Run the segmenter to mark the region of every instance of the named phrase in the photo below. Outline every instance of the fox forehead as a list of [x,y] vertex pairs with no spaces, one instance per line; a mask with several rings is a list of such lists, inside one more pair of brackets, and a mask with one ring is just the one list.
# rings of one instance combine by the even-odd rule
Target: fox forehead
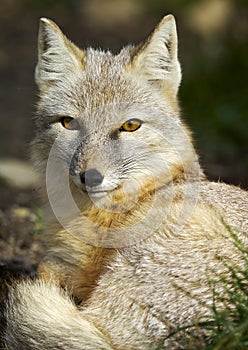
[[124,49],[116,56],[109,52],[98,51],[90,48],[86,52],[84,58],[84,67],[81,76],[81,83],[80,87],[84,106],[95,108],[99,106],[118,103],[127,102],[130,100],[134,101],[135,97],[130,86],[132,83],[125,73],[125,69],[130,62],[130,46]]
[[130,52],[132,48],[131,46],[127,46],[120,51],[117,55],[113,55],[110,51],[104,52],[106,51],[96,50],[92,48],[88,48],[85,52],[83,59],[83,67],[85,72],[90,80],[95,83],[98,84],[105,79],[109,80],[114,80],[120,76],[123,69],[125,67],[130,63],[131,57]]
[[133,48],[129,46],[121,50],[120,54],[114,55],[112,53],[92,49],[92,48],[87,49],[83,58],[82,67],[75,71],[65,74],[62,80],[58,82],[42,95],[40,100],[39,109],[42,115],[52,116],[55,115],[68,115],[87,118],[87,114],[93,121],[93,115],[97,118],[102,112],[107,116],[113,115],[115,121],[116,117],[115,113],[105,113],[108,111],[114,111],[118,112],[126,110],[132,107],[133,110],[141,109],[151,94],[151,103],[155,103],[154,97],[146,86],[146,82],[140,83],[133,75],[129,73],[127,68],[130,62],[131,58],[130,52]]

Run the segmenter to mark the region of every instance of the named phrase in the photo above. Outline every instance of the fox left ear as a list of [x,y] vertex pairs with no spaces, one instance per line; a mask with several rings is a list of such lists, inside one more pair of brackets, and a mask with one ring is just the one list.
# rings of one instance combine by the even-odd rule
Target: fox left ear
[[167,16],[165,16],[145,43],[138,48],[137,52],[134,51],[134,53],[131,64],[131,70],[137,74],[145,76],[147,80],[158,84],[159,88],[169,91],[174,95],[177,94],[181,79],[181,70],[177,55],[177,33],[175,19],[171,14]]
[[40,21],[38,41],[38,62],[35,73],[35,80],[41,91],[54,81],[62,80],[65,75],[69,73],[82,68],[82,62],[84,53],[65,36],[57,25],[52,21],[45,18],[41,18]]

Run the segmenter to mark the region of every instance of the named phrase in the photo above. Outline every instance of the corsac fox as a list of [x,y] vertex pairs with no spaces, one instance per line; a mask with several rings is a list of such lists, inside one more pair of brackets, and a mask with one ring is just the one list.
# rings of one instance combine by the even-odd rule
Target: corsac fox
[[181,119],[177,96],[181,75],[177,54],[177,35],[174,17],[168,14],[160,23],[146,41],[138,46],[126,46],[117,55],[94,49],[81,50],[64,36],[55,23],[45,18],[41,18],[39,33],[39,55],[35,75],[40,94],[36,118],[36,135],[32,144],[32,156],[40,177],[45,206],[46,227],[45,240],[47,251],[38,271],[38,276],[35,280],[18,283],[10,289],[8,304],[6,308],[6,331],[4,336],[6,349],[50,349],[77,350],[116,349],[124,350],[153,349],[186,349],[187,333],[180,337],[172,331],[185,324],[192,324],[200,317],[212,313],[212,292],[209,280],[221,274],[229,274],[224,261],[242,265],[241,253],[234,245],[230,230],[247,246],[248,220],[248,193],[237,187],[208,181],[200,167],[189,130]]

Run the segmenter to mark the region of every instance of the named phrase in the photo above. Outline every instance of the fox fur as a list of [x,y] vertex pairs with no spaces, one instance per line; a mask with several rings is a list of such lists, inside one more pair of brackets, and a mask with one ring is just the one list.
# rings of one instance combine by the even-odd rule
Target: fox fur
[[[34,164],[40,176],[46,211],[47,227],[45,237],[47,252],[39,268],[38,278],[33,281],[24,281],[11,287],[6,312],[7,325],[5,335],[6,349],[30,350],[47,349],[79,350],[112,349],[131,350],[164,348],[169,349],[186,349],[187,333],[180,338],[171,335],[176,327],[193,323],[200,317],[211,313],[212,295],[209,279],[228,273],[223,260],[238,265],[242,264],[241,254],[234,244],[228,226],[247,247],[248,219],[248,193],[238,187],[208,181],[202,171],[192,143],[191,133],[181,119],[177,96],[181,75],[177,54],[177,35],[174,17],[168,14],[160,23],[146,41],[137,47],[128,46],[115,56],[110,53],[92,49],[82,50],[68,40],[54,22],[43,17],[40,22],[39,39],[39,56],[35,76],[40,94],[37,110],[36,133],[32,146]],[[83,184],[82,174],[92,168],[104,178],[95,185]],[[136,124],[134,131],[125,130],[125,123],[130,120]],[[67,117],[72,124],[64,124]]]

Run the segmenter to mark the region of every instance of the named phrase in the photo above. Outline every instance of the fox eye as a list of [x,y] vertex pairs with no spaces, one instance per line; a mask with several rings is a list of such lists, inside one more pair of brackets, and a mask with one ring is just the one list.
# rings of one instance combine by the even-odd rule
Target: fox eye
[[63,127],[69,130],[79,130],[80,126],[78,121],[75,119],[71,117],[69,117],[65,116],[67,117],[62,117],[60,120],[61,123]]
[[142,123],[142,121],[138,119],[134,118],[136,119],[130,119],[125,122],[120,128],[119,130],[122,131],[128,132],[132,132],[137,130],[141,127]]

